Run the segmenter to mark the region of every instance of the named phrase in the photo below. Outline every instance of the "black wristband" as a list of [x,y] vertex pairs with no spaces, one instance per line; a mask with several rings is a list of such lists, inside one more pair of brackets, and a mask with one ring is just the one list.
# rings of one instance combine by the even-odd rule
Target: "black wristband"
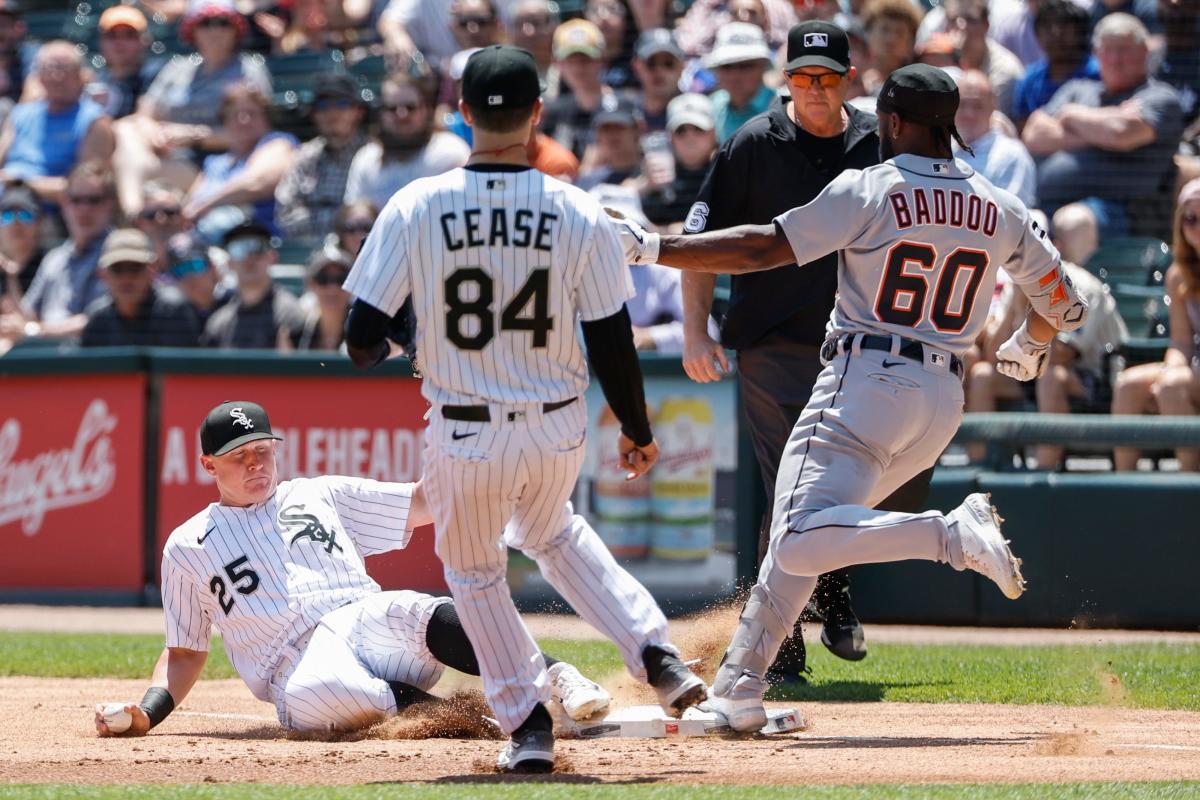
[[153,728],[163,721],[175,708],[175,703],[172,696],[166,689],[159,687],[151,687],[146,691],[139,706],[146,714],[150,721],[150,728]]

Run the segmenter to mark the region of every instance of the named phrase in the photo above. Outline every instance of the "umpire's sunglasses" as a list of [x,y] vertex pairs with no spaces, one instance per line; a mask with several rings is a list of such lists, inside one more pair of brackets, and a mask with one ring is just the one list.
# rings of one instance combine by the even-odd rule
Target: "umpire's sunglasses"
[[842,74],[834,72],[823,73],[814,75],[798,72],[788,72],[787,76],[791,85],[798,89],[810,89],[814,84],[819,84],[821,88],[835,88],[840,85],[844,77]]

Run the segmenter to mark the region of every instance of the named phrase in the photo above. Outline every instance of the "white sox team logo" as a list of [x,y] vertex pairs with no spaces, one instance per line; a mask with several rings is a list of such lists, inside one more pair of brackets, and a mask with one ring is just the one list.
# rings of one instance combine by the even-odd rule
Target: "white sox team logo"
[[230,415],[234,420],[234,425],[241,425],[249,430],[254,428],[253,423],[243,411],[241,407],[230,410]]
[[319,544],[323,544],[327,553],[332,553],[334,548],[344,553],[342,546],[335,541],[335,531],[328,531],[315,515],[303,513],[304,509],[303,505],[293,505],[281,510],[279,514],[279,521],[290,530],[294,529],[298,531],[292,536],[289,547],[295,544],[299,539],[308,538]]

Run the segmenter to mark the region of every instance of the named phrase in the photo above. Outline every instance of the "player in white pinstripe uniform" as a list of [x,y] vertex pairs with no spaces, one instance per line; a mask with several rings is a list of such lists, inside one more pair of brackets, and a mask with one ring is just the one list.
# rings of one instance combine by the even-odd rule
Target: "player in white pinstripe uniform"
[[516,547],[537,561],[544,576],[583,617],[618,644],[630,673],[654,686],[664,709],[676,714],[705,698],[705,685],[682,664],[668,640],[666,619],[648,592],[614,560],[587,522],[573,513],[568,501],[584,457],[588,371],[575,329],[580,320],[591,366],[623,428],[618,447],[632,478],[647,471],[659,454],[646,417],[644,394],[625,301],[632,297],[632,285],[616,233],[595,198],[529,168],[524,145],[541,112],[539,80],[531,55],[516,48],[494,45],[471,55],[464,72],[461,110],[474,131],[474,151],[466,167],[412,183],[391,198],[377,220],[344,287],[357,298],[347,323],[347,345],[355,362],[368,367],[390,354],[385,337],[390,319],[411,294],[426,397],[433,404],[426,439],[424,484],[437,530],[436,547],[463,624],[478,653],[488,700],[509,740],[499,764],[509,770],[541,771],[553,769],[553,737],[545,704],[551,695],[546,669],[513,604],[505,578],[507,547]]
[[[174,530],[163,551],[162,594],[166,623],[166,647],[154,672],[153,684],[142,703],[125,706],[134,719],[130,733],[144,733],[184,699],[204,667],[213,623],[220,628],[232,664],[257,699],[274,702],[281,723],[291,730],[349,730],[369,724],[425,698],[447,665],[478,675],[477,661],[449,599],[408,591],[383,591],[364,569],[363,556],[405,547],[414,528],[430,522],[419,483],[388,483],[349,477],[324,477],[277,482],[274,436],[264,409],[250,402],[225,402],[210,412],[201,430],[203,468],[215,479],[221,498]],[[555,692],[569,715],[581,719],[607,707],[609,695],[565,662],[554,663]],[[111,733],[98,708],[95,726],[103,736]]]

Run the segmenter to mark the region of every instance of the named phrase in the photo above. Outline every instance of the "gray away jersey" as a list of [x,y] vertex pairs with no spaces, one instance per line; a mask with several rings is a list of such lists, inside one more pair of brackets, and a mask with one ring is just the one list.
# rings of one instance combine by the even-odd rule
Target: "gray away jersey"
[[584,392],[589,374],[576,334],[577,318],[588,321],[613,315],[635,294],[618,238],[599,202],[579,189],[529,168],[521,171],[486,170],[483,166],[457,169],[411,183],[392,197],[375,223],[344,286],[349,293],[392,316],[410,293],[417,322],[416,345],[424,377],[422,393],[434,404],[516,403],[564,400]]
[[1026,207],[1013,195],[996,187],[962,161],[938,160],[905,154],[870,168],[843,172],[810,203],[782,214],[775,220],[788,239],[800,265],[839,250],[838,296],[830,322],[835,333],[860,331],[902,335],[960,354],[969,348],[984,327],[994,289],[997,268],[1004,267],[1017,285],[1032,291],[1061,279],[1060,257],[1044,231],[1033,222]]
[[220,628],[231,663],[257,698],[268,700],[268,682],[284,646],[299,637],[328,612],[379,591],[379,586],[366,572],[362,557],[405,547],[412,533],[406,527],[414,484],[385,483],[359,478],[333,476],[282,482],[268,502],[247,508],[212,504],[173,531],[163,550],[161,590],[166,624],[166,646],[208,651],[212,624]]

